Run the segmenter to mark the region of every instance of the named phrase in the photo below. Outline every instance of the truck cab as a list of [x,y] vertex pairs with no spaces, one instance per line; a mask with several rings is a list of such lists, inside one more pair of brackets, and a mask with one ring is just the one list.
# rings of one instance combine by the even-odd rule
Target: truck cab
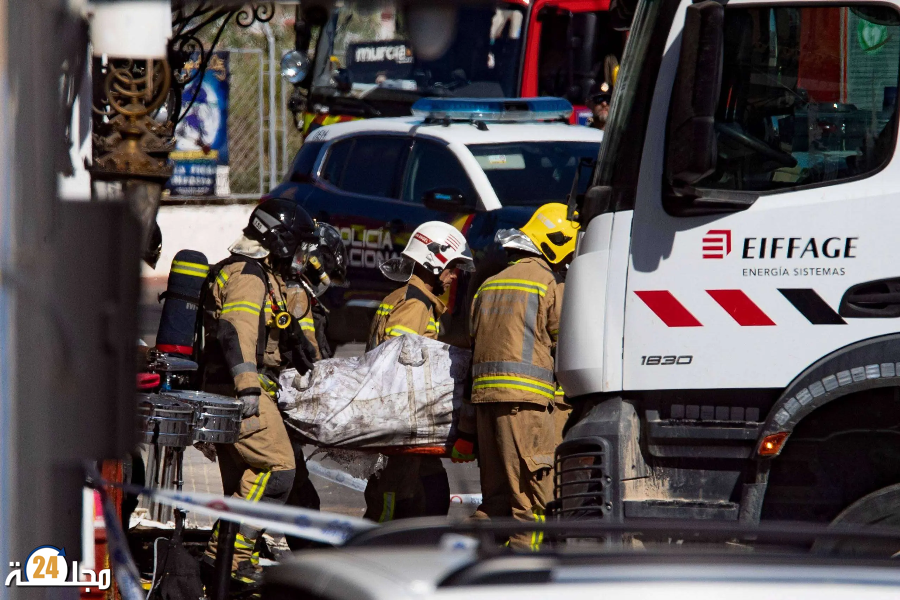
[[622,520],[665,518],[756,522],[765,519],[868,523],[894,519],[900,505],[900,337],[897,333],[900,314],[900,242],[893,223],[898,213],[897,92],[900,73],[900,12],[896,3],[729,0],[725,5],[713,1],[639,0],[591,188],[569,206],[583,229],[567,280],[557,359],[557,377],[576,408],[557,456],[556,509],[561,517]]
[[553,96],[567,98],[575,108],[569,122],[585,125],[590,117],[589,99],[605,80],[611,88],[613,75],[603,69],[608,56],[616,63],[621,58],[626,36],[610,11],[610,0],[518,0],[489,3],[462,3],[444,24],[455,31],[452,42],[439,58],[427,59],[415,53],[404,27],[401,5],[395,2],[370,3],[353,0],[331,9],[315,44],[315,58],[307,76],[298,84],[291,107],[304,136],[322,125],[373,117],[409,116],[413,102],[422,97],[524,97]]

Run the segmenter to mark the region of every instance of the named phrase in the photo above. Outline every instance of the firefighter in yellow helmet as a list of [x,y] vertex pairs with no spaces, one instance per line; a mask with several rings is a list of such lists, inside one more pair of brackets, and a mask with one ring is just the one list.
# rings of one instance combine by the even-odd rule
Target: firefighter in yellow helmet
[[[522,521],[543,522],[545,508],[553,494],[553,457],[560,430],[555,405],[554,355],[562,300],[562,275],[574,252],[578,226],[566,219],[566,206],[557,202],[541,206],[522,230],[500,230],[496,236],[510,257],[509,267],[482,283],[474,298],[471,315],[470,331],[474,339],[472,403],[476,413],[478,450],[483,501],[473,517],[479,519],[510,516]],[[511,547],[538,550],[542,535],[535,533],[513,535],[510,540]]]

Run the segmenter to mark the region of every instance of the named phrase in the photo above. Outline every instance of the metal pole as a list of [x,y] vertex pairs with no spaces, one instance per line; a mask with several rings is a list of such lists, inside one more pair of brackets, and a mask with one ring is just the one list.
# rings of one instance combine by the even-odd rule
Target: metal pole
[[[184,482],[183,475],[183,462],[184,448],[179,447],[175,451],[176,470],[175,475],[175,489],[178,491],[182,491]],[[175,508],[174,515],[175,527],[177,532],[181,532],[184,526],[186,513],[179,508]]]
[[264,182],[265,178],[264,131],[264,87],[263,76],[264,68],[262,52],[259,50],[258,59],[258,71],[259,75],[258,94],[259,120],[259,195],[265,194]]
[[269,112],[268,116],[269,138],[269,183],[268,190],[271,190],[276,185],[277,179],[277,142],[275,126],[276,110],[276,93],[275,89],[276,83],[275,60],[275,41],[273,32],[269,23],[265,23],[263,27],[267,39],[268,61],[269,93]]

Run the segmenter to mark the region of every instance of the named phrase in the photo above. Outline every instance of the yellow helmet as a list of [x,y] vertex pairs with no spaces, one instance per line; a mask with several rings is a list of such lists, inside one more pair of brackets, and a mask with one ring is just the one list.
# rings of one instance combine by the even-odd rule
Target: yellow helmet
[[549,203],[539,207],[526,225],[520,229],[540,250],[546,259],[553,264],[560,263],[575,250],[576,236],[579,225],[567,220],[567,206],[561,203]]

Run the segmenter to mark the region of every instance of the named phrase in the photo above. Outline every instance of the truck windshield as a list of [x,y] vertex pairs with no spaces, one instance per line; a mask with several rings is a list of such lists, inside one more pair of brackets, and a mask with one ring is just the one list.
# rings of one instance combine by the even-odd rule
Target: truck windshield
[[625,41],[624,33],[613,29],[611,23],[612,17],[607,10],[588,12],[573,12],[553,6],[546,6],[540,10],[538,17],[540,38],[538,70],[537,77],[538,95],[565,97],[575,105],[586,105],[590,96],[599,92],[603,83],[607,83],[611,89],[615,81],[614,71],[621,57]]
[[480,6],[462,6],[458,9],[455,39],[444,55],[435,60],[427,61],[415,56],[405,34],[403,19],[395,3],[348,2],[335,10],[332,23],[323,30],[317,49],[314,87],[333,87],[331,72],[336,68],[345,68],[350,74],[354,95],[363,95],[374,89],[416,93],[422,95],[477,97],[514,97],[516,93],[523,38],[524,9],[513,4],[500,4],[497,8]]
[[[539,206],[548,202],[565,202],[570,191],[577,168],[583,158],[595,159],[600,147],[600,142],[520,142],[497,144],[480,144],[467,146],[487,176],[499,199],[504,206]],[[579,192],[584,193],[589,178],[582,172]]]
[[[616,169],[616,163],[626,132],[629,128],[640,80],[650,49],[650,43],[663,0],[645,0],[639,3],[632,24],[630,36],[625,48],[622,62],[611,102],[609,116],[595,174],[594,185],[611,185]],[[582,222],[586,223],[592,215],[582,215]]]

